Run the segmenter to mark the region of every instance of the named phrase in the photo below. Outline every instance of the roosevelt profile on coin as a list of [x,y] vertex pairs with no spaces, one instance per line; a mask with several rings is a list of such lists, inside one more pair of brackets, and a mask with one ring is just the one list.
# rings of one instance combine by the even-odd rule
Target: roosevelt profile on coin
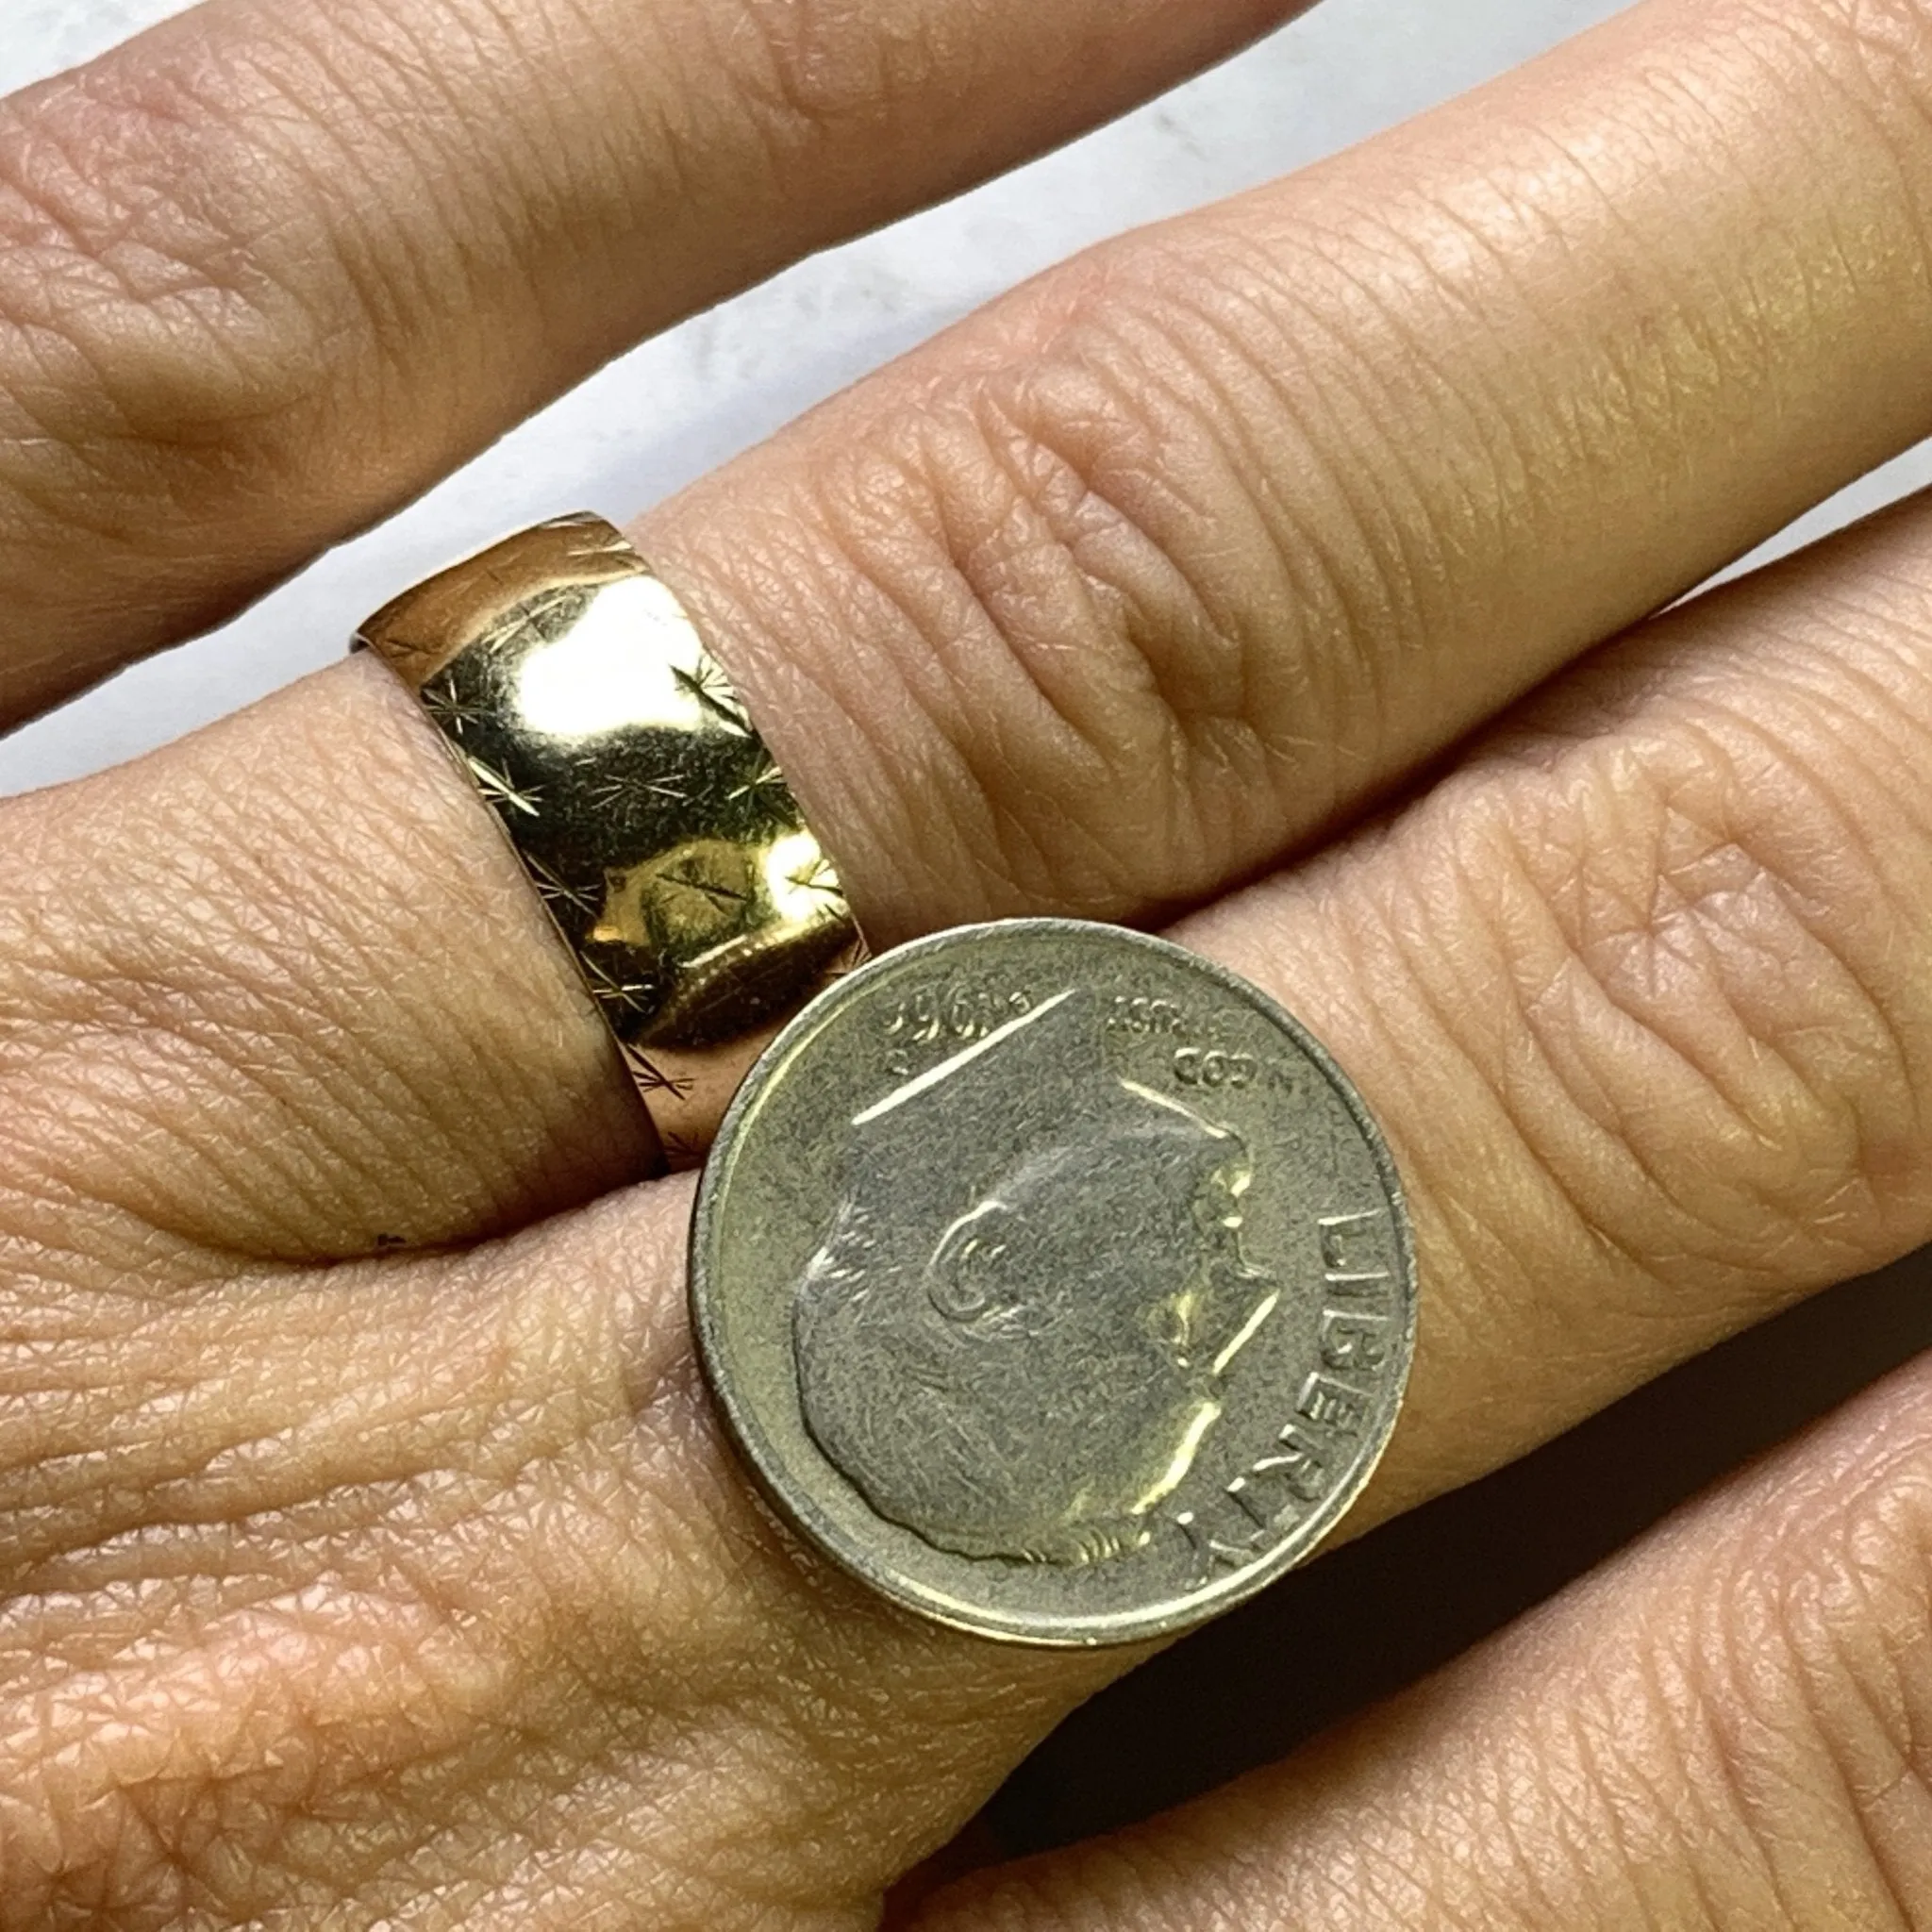
[[1220,1377],[1275,1307],[1271,1276],[1241,1253],[1241,1199],[1254,1174],[1243,1139],[1178,1099],[1109,1070],[1097,1001],[1075,990],[1051,997],[868,1105],[855,1118],[838,1205],[793,1290],[792,1334],[804,1421],[819,1448],[880,1515],[958,1555],[1070,1565],[1103,1561],[1145,1543],[1153,1509],[1179,1485],[1220,1412]]

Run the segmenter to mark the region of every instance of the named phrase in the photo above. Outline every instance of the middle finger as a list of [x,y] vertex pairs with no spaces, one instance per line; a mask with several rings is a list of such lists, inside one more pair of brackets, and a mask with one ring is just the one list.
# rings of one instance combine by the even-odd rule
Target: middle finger
[[1040,910],[1128,919],[1207,896],[1345,818],[1568,658],[1666,602],[1931,426],[1932,9],[1915,0],[1651,0],[1488,88],[1287,181],[1106,246],[1030,286],[646,520],[641,539],[709,624],[876,936],[892,939],[966,917]]

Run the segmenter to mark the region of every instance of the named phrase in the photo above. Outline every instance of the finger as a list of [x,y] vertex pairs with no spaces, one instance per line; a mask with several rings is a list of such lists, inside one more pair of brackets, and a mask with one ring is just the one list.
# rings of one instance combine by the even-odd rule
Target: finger
[[[1244,971],[1310,1019],[1387,1125],[1415,1212],[1425,1312],[1411,1400],[1357,1526],[1485,1470],[1719,1336],[1932,1234],[1925,1096],[1932,1020],[1922,959],[1932,924],[1932,838],[1922,805],[1932,738],[1932,504],[1918,504],[1675,612],[1574,675],[1409,811],[1308,869],[1229,900],[1179,935]],[[404,1679],[340,1718],[343,1749],[373,1815],[391,1802],[391,1776],[466,1819],[504,1816],[502,1735],[523,1738],[554,1773],[537,1861],[476,1826],[429,1853],[397,1824],[380,1875],[399,1891],[441,1882],[443,1852],[525,1897],[542,1874],[611,1873],[629,1898],[701,1866],[692,1924],[730,1924],[749,1892],[802,1912],[870,1911],[874,1890],[964,1817],[1043,1727],[1128,1659],[1020,1656],[913,1626],[795,1552],[757,1509],[711,1424],[690,1363],[675,1256],[689,1198],[675,1187],[638,1190],[440,1273],[415,1260],[379,1281],[349,1270],[308,1291],[323,1336],[289,1320],[290,1282],[239,1280],[161,1316],[108,1283],[57,1298],[25,1289],[11,1316],[25,1414],[10,1479],[16,1586],[92,1633],[107,1593],[157,1564],[192,1595],[217,1558],[142,1525],[205,1517],[220,1560],[307,1605],[352,1530],[464,1633],[454,1687]],[[241,1804],[284,1761],[300,1704],[256,1734],[216,1696],[218,1736],[250,1769]],[[562,1672],[607,1713],[580,1733],[594,1773],[532,1710],[577,1722]],[[703,1774],[671,1781],[649,1741],[608,1727],[670,1702],[657,1747]],[[182,1671],[247,1682],[221,1646],[210,1659],[197,1621]],[[137,1643],[126,1698],[166,1699]],[[58,1624],[39,1623],[22,1653],[64,1655]],[[326,1802],[346,1762],[311,1744]],[[368,1626],[351,1604],[326,1641],[355,1642]],[[263,1844],[281,1841],[287,1807],[259,1814]],[[75,1890],[106,1882],[98,1857],[75,1865]],[[175,1871],[183,1840],[170,1829],[155,1858]],[[204,1808],[182,1830],[219,1838]]]
[[474,1239],[601,1192],[650,1169],[656,1142],[614,1047],[527,879],[392,677],[363,658],[117,774],[8,802],[0,818],[0,1238],[25,1245],[32,1270],[49,1277],[158,1289],[271,1258],[297,1262]]
[[1417,1213],[1428,1316],[1404,1426],[1360,1523],[1493,1468],[1662,1369],[1826,1283],[1863,1273],[1932,1239],[1932,996],[1919,964],[1932,944],[1932,828],[1924,808],[1932,754],[1932,499],[1919,499],[1791,560],[1680,608],[1553,686],[1412,808],[1310,866],[1226,899],[1175,934],[1275,991],[1328,1043],[1387,1124]]
[[1932,1632],[1924,1613],[1932,1467],[1932,1366],[1920,1362],[1754,1471],[1696,1503],[1634,1550],[1434,1679],[1288,1761],[1149,1825],[954,1888],[908,1923],[920,1932],[1217,1932],[1259,1925],[1414,1932],[1546,1932],[1546,1928],[1898,1927],[1922,1924],[1932,1904],[1924,1713],[1932,1690]]
[[1512,76],[1276,187],[1107,246],[975,319],[650,518],[639,539],[706,621],[878,939],[977,915],[1030,910],[1135,918],[1211,894],[1347,816],[1570,657],[1659,606],[1867,467],[1932,430],[1926,206],[1932,194],[1932,40],[1921,4],[1652,0]]
[[863,7],[749,0],[526,0],[512,9],[475,0],[338,0],[301,8],[210,0],[87,67],[0,107],[0,716],[15,721],[137,656],[212,622],[339,538],[380,516],[637,338],[774,271],[788,259],[941,196],[1100,119],[1281,20],[1291,0],[1080,0],[1041,9],[1005,0],[891,0]]
[[995,1753],[1015,1754],[1060,1709],[1070,1670],[1045,1656],[988,1659],[982,1643],[917,1625],[791,1552],[716,1440],[688,1352],[676,1289],[689,1188],[675,1180],[473,1255],[358,1264],[319,1277],[253,1276],[156,1312],[117,1293],[0,1285],[0,1920],[9,1932],[92,1913],[104,1923],[376,1922],[526,1932],[582,1924],[676,1932],[870,1928],[888,1880],[958,1825]]
[[[44,1255],[98,1252],[108,1266],[188,1272],[258,1256],[297,1260],[470,1238],[591,1195],[636,1172],[650,1143],[602,1027],[502,844],[378,666],[352,663],[125,773],[12,803],[0,850],[0,1134],[9,1224]],[[1484,932],[1517,930],[1526,914],[1458,898],[1457,807],[1420,815],[1359,887],[1330,902],[1309,884],[1250,902],[1224,943],[1335,1042],[1348,1067],[1384,1068],[1382,1114],[1415,1140],[1418,1168],[1441,1174],[1443,1238],[1470,1286],[1441,1307],[1478,1306],[1477,1283],[1496,1268],[1520,1285],[1523,1363],[1490,1357],[1442,1393],[1443,1414],[1469,1418],[1469,1468],[1510,1451],[1487,1438],[1497,1376],[1534,1438],[1617,1382],[1617,1350],[1653,1363],[1651,1308],[1672,1271],[1641,1246],[1625,1284],[1540,1302],[1536,1283],[1600,1282],[1606,1239],[1624,1240],[1624,1200],[1647,1211],[1641,1173],[1619,1156],[1620,1196],[1588,1170],[1609,1127],[1588,1128],[1559,1090],[1560,1147],[1522,1149],[1511,1090],[1477,1098],[1489,1112],[1485,1161],[1469,1168],[1460,1139],[1470,1102],[1426,1079],[1467,1060],[1437,1011],[1466,1026],[1457,974],[1524,971]],[[1847,675],[1834,642],[1865,560],[1909,584],[1910,517],[1662,626],[1642,648],[1728,670],[1749,716],[1756,630],[1795,585],[1818,584],[1821,675]],[[1575,755],[1592,780],[1566,806],[1530,768],[1476,788],[1555,902],[1575,888],[1547,867],[1577,851],[1641,908],[1652,878],[1624,879],[1590,814],[1616,824],[1617,758],[1587,748]],[[1896,1236],[1835,1218],[1791,1239],[1789,1274],[1728,1257],[1716,1287],[1688,1290],[1671,1347],[1689,1350],[1770,1294],[1877,1259],[1918,1227],[1907,1210]],[[1336,969],[1369,942],[1351,927],[1391,896],[1442,945],[1411,972],[1394,912],[1363,963],[1391,1013],[1339,1004]],[[1499,1031],[1474,1043],[1478,1068],[1511,1069],[1537,1040],[1533,1012],[1484,1002]],[[1661,1171],[1708,1172],[1714,1155],[1687,1170],[1645,1076],[1622,1095]],[[1724,1254],[1705,1232],[1669,1218],[1638,1230],[1661,1253]],[[1520,1261],[1486,1249],[1480,1230],[1533,1215],[1543,1233]],[[1916,852],[1908,821],[1876,824],[1862,850]],[[1818,1174],[1853,1189],[1825,1108]],[[1696,764],[1698,734],[1680,718],[1667,762]],[[1741,612],[1717,643],[1681,641],[1725,609]],[[1563,1194],[1573,1173],[1586,1198],[1580,1211]],[[1422,1140],[1433,1119],[1457,1145]],[[1631,1308],[1612,1341],[1600,1324]],[[1893,625],[1918,622],[1907,599]]]

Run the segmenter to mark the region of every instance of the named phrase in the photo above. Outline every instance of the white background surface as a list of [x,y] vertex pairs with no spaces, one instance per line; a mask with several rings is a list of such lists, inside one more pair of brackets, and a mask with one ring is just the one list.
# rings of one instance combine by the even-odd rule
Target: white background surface
[[[532,421],[389,525],[337,551],[220,632],[139,667],[0,743],[0,792],[56,781],[132,756],[339,656],[356,622],[408,582],[525,523],[582,507],[625,519],[980,301],[1093,240],[1282,174],[1474,84],[1617,9],[1614,0],[1328,0],[1314,12],[1230,64],[1083,142],[957,202],[816,259],[641,348]],[[182,6],[179,0],[0,0],[0,92],[76,62]],[[1932,478],[1932,454],[1922,448],[1857,486],[1787,535],[1793,541]]]

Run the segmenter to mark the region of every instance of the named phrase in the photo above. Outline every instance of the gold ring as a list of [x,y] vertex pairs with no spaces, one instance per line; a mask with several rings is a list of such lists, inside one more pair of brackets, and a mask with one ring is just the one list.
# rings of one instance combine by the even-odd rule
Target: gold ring
[[486,800],[571,949],[642,1094],[670,1166],[694,1164],[763,1041],[825,983],[862,957],[862,944],[839,880],[736,693],[676,598],[612,525],[587,514],[542,524],[427,580],[386,607],[358,631],[355,647],[374,650],[416,691],[449,750]]

